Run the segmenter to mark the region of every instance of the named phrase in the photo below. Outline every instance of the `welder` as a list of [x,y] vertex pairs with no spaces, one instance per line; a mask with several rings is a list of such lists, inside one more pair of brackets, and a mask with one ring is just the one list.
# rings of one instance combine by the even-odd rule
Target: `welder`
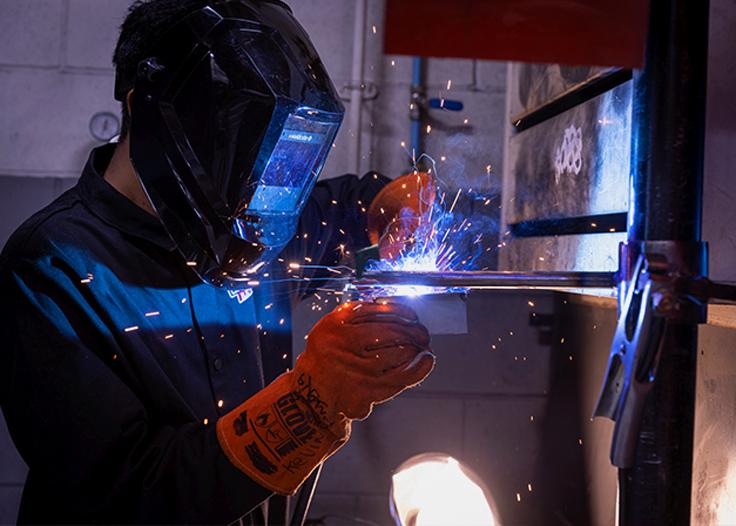
[[[116,71],[115,95],[124,109],[120,141],[93,150],[76,186],[22,225],[5,247],[0,264],[0,316],[3,340],[0,362],[0,400],[12,437],[29,469],[20,510],[19,523],[225,523],[274,524],[284,520],[285,495],[293,494],[312,471],[349,440],[352,420],[367,418],[373,406],[424,380],[434,365],[427,331],[409,308],[396,304],[344,302],[315,325],[299,358],[292,364],[289,306],[325,275],[293,270],[293,261],[324,267],[335,265],[355,247],[367,246],[366,214],[398,208],[375,197],[389,181],[377,174],[343,176],[316,182],[343,116],[342,104],[310,40],[285,4],[277,0],[138,0],[124,21],[114,57]],[[401,195],[395,180],[383,195]]]

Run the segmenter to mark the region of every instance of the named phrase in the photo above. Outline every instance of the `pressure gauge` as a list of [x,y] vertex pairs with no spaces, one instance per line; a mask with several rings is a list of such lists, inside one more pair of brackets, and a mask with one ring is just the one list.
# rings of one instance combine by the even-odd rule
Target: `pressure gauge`
[[116,114],[109,112],[98,112],[92,116],[89,125],[90,132],[94,139],[103,142],[108,142],[119,135],[120,131],[120,120]]

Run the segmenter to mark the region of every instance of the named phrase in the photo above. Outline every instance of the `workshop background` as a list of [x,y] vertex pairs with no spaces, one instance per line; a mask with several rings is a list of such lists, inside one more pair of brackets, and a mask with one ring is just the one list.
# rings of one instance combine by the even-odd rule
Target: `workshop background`
[[[421,299],[416,306],[432,333],[439,366],[425,385],[378,409],[367,422],[356,424],[352,441],[326,466],[310,517],[325,517],[324,524],[389,524],[388,499],[391,471],[414,454],[440,451],[455,456],[479,474],[488,486],[500,524],[613,524],[615,501],[615,472],[607,462],[610,425],[589,419],[602,378],[615,323],[615,308],[609,299],[539,291],[504,291]],[[89,131],[92,117],[99,112],[120,112],[112,96],[114,75],[109,59],[129,0],[0,0],[0,246],[23,220],[74,184],[91,148],[98,144]],[[535,142],[522,146],[509,129],[518,90],[519,67],[491,61],[429,59],[426,64],[427,96],[460,100],[466,106],[463,112],[430,111],[423,130],[426,151],[438,161],[438,172],[452,187],[472,187],[487,195],[499,194],[504,207],[493,212],[501,224],[514,214],[516,198],[524,198],[528,209],[534,209],[535,193],[516,194],[523,167],[519,160],[535,158]],[[409,120],[411,57],[383,56],[383,0],[369,0],[364,27],[365,63],[363,79],[353,78],[355,0],[293,0],[289,3],[311,36],[341,94],[349,99],[358,80],[366,86],[359,131],[349,128],[354,120],[349,113],[322,177],[354,171],[355,135],[359,140],[359,173],[375,170],[395,178],[408,168]],[[736,415],[736,361],[733,357],[735,316],[721,308],[711,325],[701,329],[693,514],[695,524],[736,524],[736,469],[732,431]],[[736,282],[735,179],[730,175],[736,163],[736,59],[736,0],[712,0],[707,123],[704,236],[711,244],[711,277]],[[604,234],[574,241],[543,240],[502,247],[498,263],[503,267],[611,269],[617,239]],[[0,422],[0,524],[14,523],[26,471],[5,429]],[[294,339],[298,349],[318,314],[306,300],[296,312]],[[597,188],[584,204],[603,203],[625,209],[620,189]],[[407,20],[407,31],[422,31]],[[501,227],[497,242],[507,239]]]

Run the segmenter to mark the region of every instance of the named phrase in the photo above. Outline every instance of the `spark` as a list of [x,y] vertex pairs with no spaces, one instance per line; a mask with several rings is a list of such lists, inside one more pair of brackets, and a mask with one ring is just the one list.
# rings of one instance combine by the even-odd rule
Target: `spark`
[[[391,257],[369,262],[366,271],[390,271],[425,272],[472,269],[479,255],[490,250],[481,244],[485,232],[489,232],[488,223],[484,218],[466,217],[459,206],[461,196],[466,192],[470,199],[473,194],[471,188],[458,188],[451,202],[441,183],[440,175],[434,160],[426,154],[421,154],[417,160],[413,152],[407,152],[414,166],[414,173],[419,177],[418,162],[426,158],[432,167],[422,170],[427,173],[435,173],[434,178],[439,184],[431,189],[431,197],[420,191],[419,201],[428,203],[428,207],[418,218],[418,225],[409,234],[400,223],[395,223],[398,229],[388,228],[383,240],[393,246],[398,245],[399,252]],[[397,294],[413,296],[429,293],[436,289],[425,287],[420,288],[409,285],[400,287],[380,285],[371,292],[364,292],[371,287],[363,287],[357,294],[365,294],[371,298]],[[379,209],[384,216],[388,213],[385,209]],[[439,160],[446,161],[447,157],[443,155]],[[487,203],[491,202],[489,198],[485,198]],[[432,129],[428,125],[428,133]]]
[[373,24],[372,29],[373,34],[376,34],[377,32],[377,28],[375,24],[374,26]]
[[452,85],[452,81],[450,78],[447,83],[447,91],[451,90]]
[[208,418],[204,418],[203,421],[203,425],[207,426],[209,422],[209,419]]
[[167,340],[172,339],[174,338],[174,334],[168,334],[164,336],[164,339]]
[[462,188],[460,188],[457,193],[453,202],[453,203],[450,208],[448,213],[451,215],[457,203],[461,193],[462,193]]
[[139,330],[139,326],[131,326],[124,329],[124,332],[133,332]]
[[186,265],[190,267],[195,267],[197,266],[197,262],[195,261],[188,261],[187,260]]
[[517,502],[521,502],[521,494],[517,492],[516,494],[516,498]]
[[160,314],[160,312],[158,311],[154,311],[146,313],[145,312],[145,317],[152,317],[159,316]]
[[224,401],[223,400],[219,400],[217,404],[218,408],[222,408],[224,404]]

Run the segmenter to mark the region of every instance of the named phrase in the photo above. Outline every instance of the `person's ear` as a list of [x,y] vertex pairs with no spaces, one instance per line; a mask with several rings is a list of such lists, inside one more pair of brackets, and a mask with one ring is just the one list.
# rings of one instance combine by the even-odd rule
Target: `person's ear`
[[131,115],[132,109],[133,90],[131,90],[127,93],[126,98],[126,103],[128,114],[129,115]]

